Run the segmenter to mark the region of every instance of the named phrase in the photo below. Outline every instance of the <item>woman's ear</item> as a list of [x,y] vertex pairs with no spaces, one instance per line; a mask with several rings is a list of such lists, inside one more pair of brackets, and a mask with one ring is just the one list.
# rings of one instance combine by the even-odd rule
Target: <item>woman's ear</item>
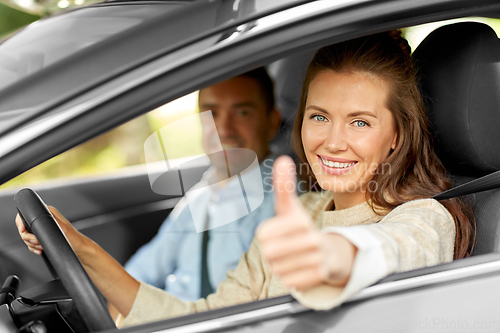
[[391,146],[392,151],[393,150],[394,150],[397,144],[397,141],[398,135],[396,132]]

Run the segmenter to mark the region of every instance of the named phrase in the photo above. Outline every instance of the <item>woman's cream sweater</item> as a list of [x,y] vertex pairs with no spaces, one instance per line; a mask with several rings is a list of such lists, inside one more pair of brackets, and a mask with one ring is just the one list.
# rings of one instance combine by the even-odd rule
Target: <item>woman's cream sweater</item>
[[289,290],[282,284],[277,276],[271,274],[268,266],[260,253],[259,244],[255,239],[252,243],[249,251],[242,256],[237,268],[227,273],[227,279],[218,286],[216,292],[203,299],[193,302],[181,301],[163,290],[142,283],[130,313],[121,323],[123,327],[142,324],[153,321],[280,296],[290,293],[303,304],[314,309],[328,309],[338,305],[365,287],[394,272],[404,271],[451,261],[454,253],[455,227],[454,220],[447,210],[438,201],[431,199],[422,199],[409,202],[399,206],[384,216],[376,214],[366,202],[344,210],[334,211],[326,211],[332,204],[332,196],[330,192],[308,193],[299,198],[312,217],[317,227],[324,232],[334,232],[342,235],[351,241],[358,249],[350,279],[344,289],[323,285],[304,291]]

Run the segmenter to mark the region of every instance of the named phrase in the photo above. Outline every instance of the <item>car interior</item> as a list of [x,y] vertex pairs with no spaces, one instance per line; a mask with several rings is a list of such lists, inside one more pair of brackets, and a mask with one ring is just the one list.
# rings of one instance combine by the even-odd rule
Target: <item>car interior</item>
[[[463,22],[444,26],[435,30],[424,39],[413,54],[417,65],[434,135],[437,154],[450,172],[454,182],[458,185],[500,169],[500,156],[494,153],[500,139],[498,110],[500,106],[500,42],[494,30],[485,24],[474,22]],[[48,204],[56,207],[81,231],[99,244],[122,264],[142,245],[149,241],[180,198],[157,194],[152,191],[145,166],[132,166],[106,175],[90,176],[78,179],[61,179],[32,186]],[[268,64],[269,74],[274,78],[277,106],[282,114],[282,125],[279,133],[273,142],[274,149],[283,154],[294,155],[290,145],[290,133],[300,94],[302,80],[308,63],[315,51],[304,51]],[[29,252],[21,241],[12,221],[1,221],[0,230],[0,283],[13,274],[19,276],[22,282],[21,291],[51,280],[51,275],[43,260]],[[500,252],[500,188],[466,196],[474,209],[477,225],[477,233],[474,255],[479,255]],[[7,188],[0,191],[0,207],[7,217],[16,215],[12,197],[19,188]],[[209,165],[203,163],[189,170],[193,185],[199,179]]]
[[[500,134],[496,129],[499,121],[498,112],[500,101],[497,93],[500,80],[500,70],[498,66],[500,59],[500,43],[493,29],[483,24],[472,22],[466,22],[443,27],[430,34],[420,45],[414,53],[415,60],[420,70],[422,88],[426,95],[429,115],[435,137],[435,148],[438,155],[458,185],[472,179],[500,170],[500,157],[496,154],[491,154],[498,146]],[[500,251],[499,225],[497,221],[500,213],[499,189],[469,195],[474,210],[477,226],[477,235],[474,254],[485,254]]]

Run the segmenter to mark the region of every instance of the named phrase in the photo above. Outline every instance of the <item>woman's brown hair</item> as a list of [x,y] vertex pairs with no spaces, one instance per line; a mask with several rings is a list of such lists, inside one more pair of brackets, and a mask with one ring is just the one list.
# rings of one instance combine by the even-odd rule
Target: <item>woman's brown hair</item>
[[[307,98],[309,85],[320,71],[334,71],[340,73],[360,72],[375,75],[388,83],[390,88],[387,106],[392,113],[396,125],[397,141],[395,148],[375,173],[371,183],[376,185],[376,190],[366,190],[374,211],[376,206],[389,211],[406,202],[417,199],[430,197],[450,188],[451,184],[446,171],[433,149],[429,123],[417,81],[416,69],[412,60],[408,43],[400,35],[399,30],[355,39],[321,48],[315,55],[308,68],[303,85],[299,106],[292,133],[292,143],[298,156],[307,168],[306,177],[310,184],[314,184],[315,180],[311,167],[307,162],[301,139],[301,131]],[[454,259],[461,258],[471,255],[475,236],[475,226],[471,208],[460,199],[453,198],[441,202],[455,219],[456,233]],[[383,172],[387,163],[391,166],[389,172]]]

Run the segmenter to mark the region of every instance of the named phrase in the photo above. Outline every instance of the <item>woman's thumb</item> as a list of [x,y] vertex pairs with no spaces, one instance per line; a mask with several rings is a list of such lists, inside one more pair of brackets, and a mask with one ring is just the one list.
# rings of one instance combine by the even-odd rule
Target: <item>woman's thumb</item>
[[274,161],[273,176],[273,183],[275,195],[275,207],[276,215],[284,215],[292,213],[297,209],[298,200],[297,191],[296,179],[295,164],[289,156],[281,156]]

